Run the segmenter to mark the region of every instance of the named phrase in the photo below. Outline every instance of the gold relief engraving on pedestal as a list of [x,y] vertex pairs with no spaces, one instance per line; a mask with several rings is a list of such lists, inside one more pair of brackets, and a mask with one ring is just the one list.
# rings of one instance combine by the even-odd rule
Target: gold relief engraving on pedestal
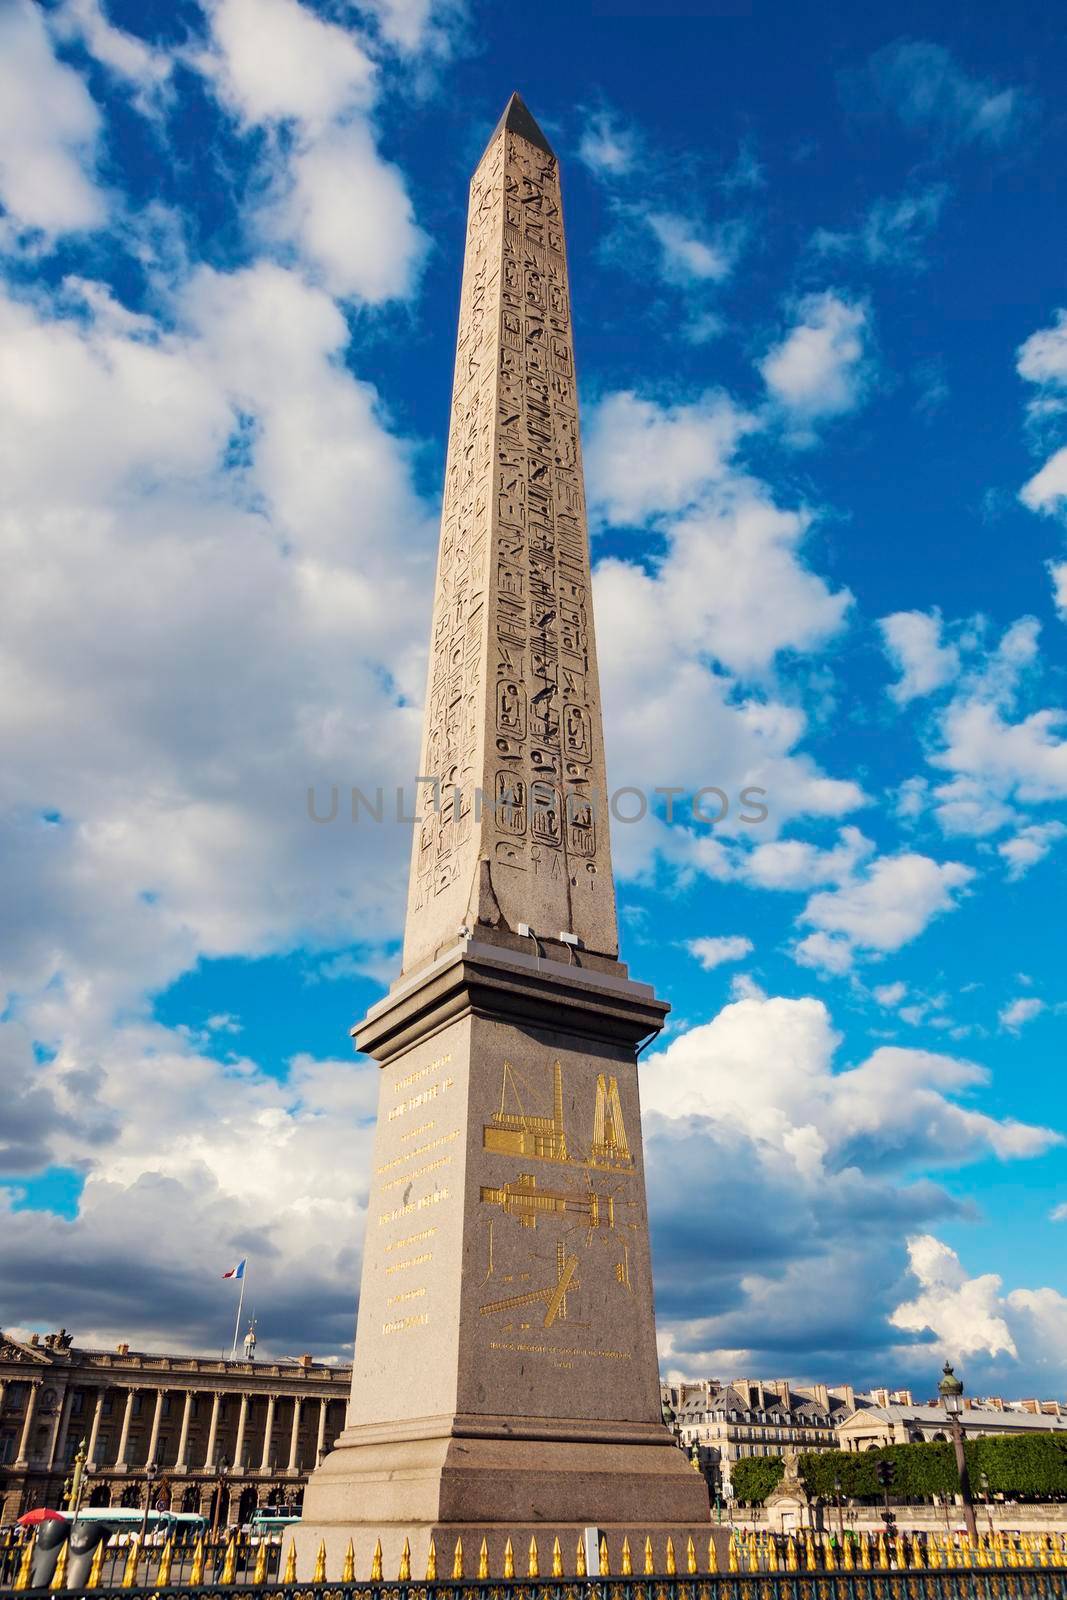
[[535,1230],[540,1219],[571,1214],[580,1218],[590,1231],[600,1228],[614,1229],[615,1225],[615,1196],[598,1194],[591,1189],[585,1192],[539,1189],[534,1174],[521,1174],[515,1182],[508,1181],[499,1187],[482,1186],[479,1193],[482,1202],[500,1206],[507,1215],[517,1217],[523,1227]]
[[586,1156],[576,1152],[568,1142],[564,1125],[562,1065],[557,1059],[552,1066],[553,1113],[549,1116],[526,1112],[520,1090],[529,1095],[529,1084],[510,1062],[504,1061],[499,1108],[483,1126],[483,1148],[490,1153],[531,1158],[598,1171],[629,1172],[635,1167],[627,1136],[616,1075],[601,1073],[597,1076],[591,1141]]
[[557,1246],[556,1276],[554,1281],[546,1286],[483,1304],[480,1308],[482,1316],[506,1312],[541,1303],[546,1305],[543,1321],[544,1328],[550,1328],[556,1320],[566,1321],[568,1290],[579,1287],[577,1254],[568,1253],[562,1240]]

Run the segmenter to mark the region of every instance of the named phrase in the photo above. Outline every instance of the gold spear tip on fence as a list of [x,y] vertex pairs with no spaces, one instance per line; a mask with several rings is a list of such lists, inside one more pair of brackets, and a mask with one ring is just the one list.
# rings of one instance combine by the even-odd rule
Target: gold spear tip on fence
[[514,1561],[514,1555],[512,1543],[510,1536],[509,1536],[505,1545],[503,1575],[505,1579],[510,1578],[514,1578],[515,1574]]
[[353,1582],[355,1578],[355,1553],[353,1541],[350,1537],[345,1555],[342,1573],[342,1582],[347,1583]]
[[582,1578],[587,1577],[587,1572],[584,1541],[579,1537],[576,1549],[576,1576]]
[[610,1575],[610,1569],[608,1549],[606,1539],[602,1534],[600,1541],[599,1550],[599,1575],[604,1576]]
[[404,1544],[401,1552],[398,1576],[398,1581],[409,1581],[411,1576],[410,1559],[410,1547],[408,1539],[405,1537]]
[[555,1577],[560,1577],[564,1576],[562,1554],[558,1536],[556,1536],[553,1543],[551,1576]]
[[372,1557],[372,1564],[370,1577],[372,1581],[382,1581],[383,1573],[383,1568],[382,1564],[383,1560],[381,1542],[377,1539]]
[[666,1545],[666,1569],[667,1575],[676,1575],[676,1560],[674,1546],[672,1537],[668,1534]]
[[714,1573],[718,1571],[717,1552],[715,1541],[713,1535],[709,1535],[708,1544],[707,1559],[708,1569],[709,1573]]
[[477,1575],[479,1579],[485,1579],[489,1577],[488,1552],[486,1538],[482,1538],[479,1554],[478,1571]]
[[633,1573],[631,1552],[628,1537],[624,1535],[621,1556],[621,1574],[625,1576],[629,1576]]
[[462,1538],[458,1537],[456,1541],[454,1552],[452,1570],[452,1576],[453,1580],[463,1579],[463,1553]]
[[528,1551],[528,1577],[535,1578],[540,1576],[537,1546],[535,1536],[531,1535]]
[[428,1551],[427,1560],[426,1581],[436,1581],[437,1577],[437,1562],[435,1541],[433,1535],[431,1535]]
[[654,1561],[652,1545],[650,1536],[646,1535],[644,1546],[644,1565],[643,1569],[645,1575],[654,1575]]

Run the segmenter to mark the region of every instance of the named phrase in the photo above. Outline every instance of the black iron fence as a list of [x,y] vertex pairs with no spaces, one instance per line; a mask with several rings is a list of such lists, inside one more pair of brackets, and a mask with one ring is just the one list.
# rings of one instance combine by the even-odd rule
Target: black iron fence
[[[293,1583],[251,1586],[243,1584],[64,1590],[65,1600],[1067,1600],[1067,1569],[1017,1567],[1000,1569],[867,1572],[724,1574],[681,1578],[609,1578],[553,1581],[523,1580],[470,1580],[433,1582]],[[16,1594],[28,1600],[42,1600],[57,1593],[49,1588],[0,1591],[0,1600]]]

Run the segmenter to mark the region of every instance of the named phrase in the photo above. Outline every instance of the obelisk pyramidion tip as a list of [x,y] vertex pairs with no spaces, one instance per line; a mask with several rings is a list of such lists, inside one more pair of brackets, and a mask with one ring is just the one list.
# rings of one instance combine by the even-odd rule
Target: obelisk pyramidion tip
[[503,129],[508,129],[544,151],[550,156],[554,156],[554,152],[542,130],[518,93],[514,92],[511,96],[499,121],[486,147],[488,149]]

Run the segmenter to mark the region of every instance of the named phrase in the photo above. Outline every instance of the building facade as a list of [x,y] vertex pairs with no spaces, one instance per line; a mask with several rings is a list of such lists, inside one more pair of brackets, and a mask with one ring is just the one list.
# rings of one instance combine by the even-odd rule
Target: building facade
[[[951,1436],[944,1406],[935,1404],[920,1405],[897,1403],[871,1405],[861,1401],[860,1408],[841,1422],[838,1428],[839,1448],[850,1451],[863,1451],[888,1445],[949,1440]],[[970,1402],[965,1398],[960,1420],[965,1437],[1042,1432],[1067,1433],[1067,1419],[1056,1411],[1030,1411],[1030,1402],[1009,1403]]]
[[838,1449],[838,1426],[855,1409],[855,1396],[850,1386],[831,1389],[824,1385],[794,1386],[787,1380],[737,1380],[725,1384],[715,1380],[664,1386],[663,1398],[673,1415],[672,1427],[684,1449],[694,1450],[712,1490],[727,1499],[732,1496],[731,1468],[734,1461],[753,1456],[783,1456],[788,1452],[816,1452]]
[[0,1333],[0,1522],[10,1522],[34,1506],[59,1506],[81,1441],[88,1451],[82,1504],[141,1506],[148,1487],[147,1465],[158,1468],[150,1489],[153,1506],[205,1513],[231,1525],[245,1520],[259,1506],[299,1507],[307,1477],[344,1427],[352,1367],[313,1362],[309,1356],[280,1361],[226,1360],[132,1351],[125,1343],[110,1351],[79,1348],[64,1330],[25,1343]]

